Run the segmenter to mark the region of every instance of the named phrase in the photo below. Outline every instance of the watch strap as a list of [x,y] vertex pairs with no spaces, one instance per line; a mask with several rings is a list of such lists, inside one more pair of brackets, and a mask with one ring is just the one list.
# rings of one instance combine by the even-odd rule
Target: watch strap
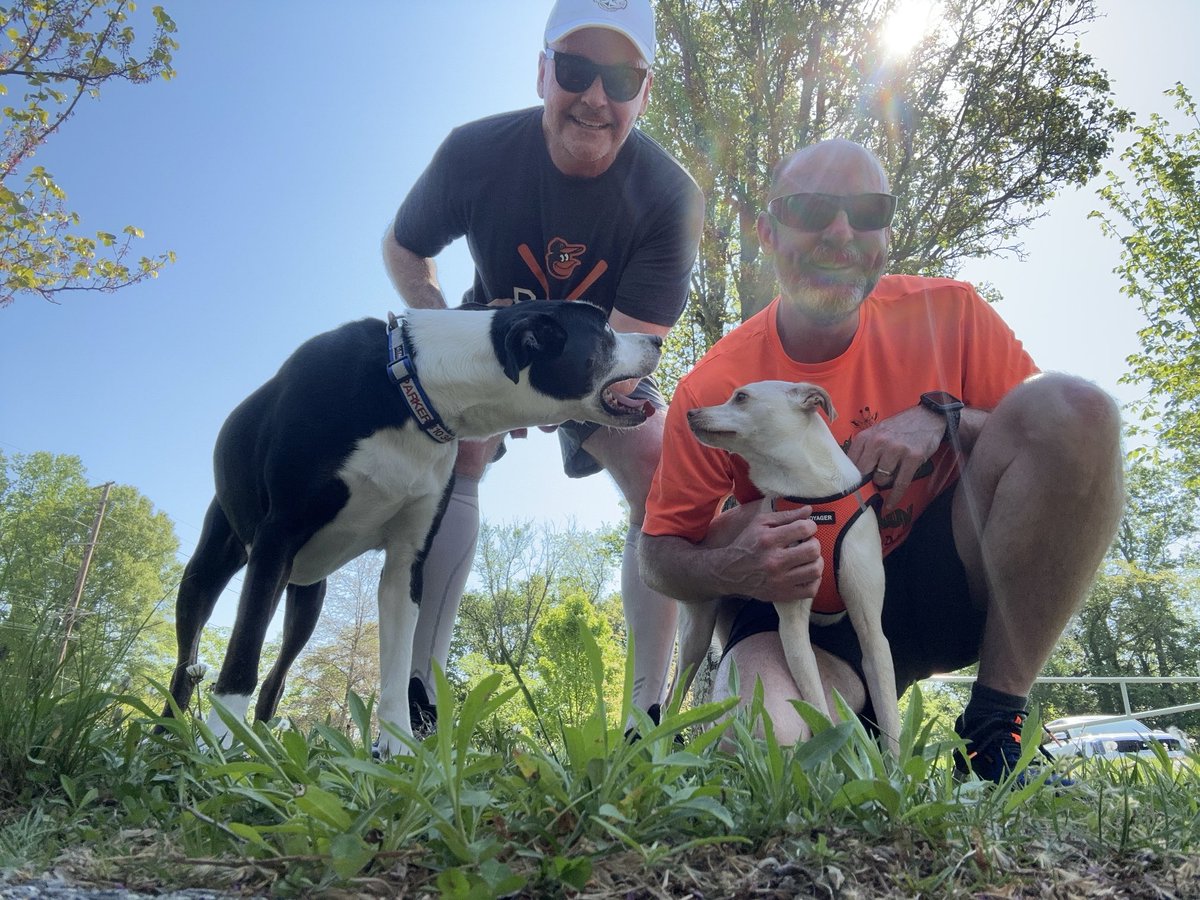
[[943,433],[942,442],[956,443],[958,430],[961,418],[961,411],[965,405],[962,401],[945,391],[936,391],[922,394],[920,400],[920,405],[945,417],[946,425]]

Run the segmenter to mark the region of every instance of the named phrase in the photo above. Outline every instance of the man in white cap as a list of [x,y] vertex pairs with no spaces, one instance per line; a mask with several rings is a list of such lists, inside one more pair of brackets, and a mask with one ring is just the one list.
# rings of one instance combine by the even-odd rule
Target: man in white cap
[[[384,263],[397,290],[412,308],[446,307],[433,258],[455,239],[465,235],[475,267],[474,281],[463,300],[486,304],[534,299],[585,300],[608,310],[614,331],[666,334],[684,309],[703,219],[703,198],[693,179],[664,149],[633,126],[649,101],[655,46],[654,14],[649,0],[558,0],[550,14],[538,66],[537,89],[542,105],[469,123],[453,130],[405,199],[383,241]],[[676,602],[649,589],[641,579],[636,553],[645,500],[660,452],[664,403],[651,378],[617,387],[632,397],[650,400],[661,412],[639,428],[622,430],[571,422],[558,428],[566,474],[580,478],[606,469],[629,505],[630,521],[622,569],[622,599],[635,651],[633,701],[638,708],[654,711],[663,698],[674,641]],[[410,695],[414,723],[433,725],[431,659],[446,664],[455,617],[472,563],[479,528],[478,485],[488,464],[504,453],[502,436],[485,442],[461,442],[452,493],[420,576],[420,611]]]

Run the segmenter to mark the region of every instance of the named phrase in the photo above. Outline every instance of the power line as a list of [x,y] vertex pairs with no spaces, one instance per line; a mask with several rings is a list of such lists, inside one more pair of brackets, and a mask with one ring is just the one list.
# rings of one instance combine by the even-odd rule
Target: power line
[[111,489],[115,483],[111,481],[103,484],[101,499],[91,529],[90,540],[84,555],[77,578],[70,609],[66,617],[66,624],[63,642],[58,662],[62,664],[66,656],[68,644],[78,611],[78,607],[83,592],[98,536],[104,517]]

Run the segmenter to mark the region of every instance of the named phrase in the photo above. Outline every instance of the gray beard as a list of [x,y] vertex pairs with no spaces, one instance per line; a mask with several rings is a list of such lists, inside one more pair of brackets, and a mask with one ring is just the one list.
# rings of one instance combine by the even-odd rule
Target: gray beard
[[878,279],[870,280],[864,277],[853,283],[832,287],[817,288],[807,283],[794,286],[784,285],[781,280],[781,291],[784,297],[802,312],[807,319],[818,325],[829,326],[837,324],[854,314],[876,284]]

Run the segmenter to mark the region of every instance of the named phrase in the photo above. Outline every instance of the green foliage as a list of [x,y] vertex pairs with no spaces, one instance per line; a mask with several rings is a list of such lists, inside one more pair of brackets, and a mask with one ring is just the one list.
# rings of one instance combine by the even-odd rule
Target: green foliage
[[[636,711],[640,739],[628,741],[601,698],[552,748],[533,736],[506,733],[490,744],[479,739],[510,695],[493,675],[469,690],[460,703],[438,672],[439,731],[392,760],[373,760],[369,738],[372,709],[352,694],[349,707],[357,739],[323,724],[303,733],[241,721],[221,710],[235,742],[223,750],[201,719],[156,717],[157,703],[129,700],[141,715],[89,746],[86,760],[40,800],[0,819],[0,865],[44,866],[63,849],[87,841],[107,881],[233,887],[297,897],[333,891],[439,893],[460,897],[646,893],[666,878],[715,895],[744,894],[754,882],[728,882],[729,872],[759,869],[770,855],[800,872],[837,872],[862,894],[941,895],[1008,892],[1034,872],[1079,864],[1094,873],[1125,860],[1167,859],[1200,850],[1200,759],[1175,764],[1161,755],[1120,765],[1080,764],[1077,789],[1056,792],[1043,786],[1048,769],[1024,786],[955,781],[949,754],[958,741],[928,718],[920,690],[913,691],[903,721],[898,760],[884,754],[843,704],[838,725],[800,704],[814,739],[795,747],[780,746],[764,718],[760,690],[748,709],[729,716],[735,699],[684,711],[672,706],[657,727]],[[599,645],[580,629],[594,697],[604,698],[606,673]],[[628,671],[620,718],[629,715]]]
[[[353,723],[348,697],[352,693],[367,697],[377,690],[380,681],[377,600],[378,583],[382,567],[382,555],[372,553],[361,556],[330,576],[320,619],[306,648],[292,669],[279,710],[298,730],[304,731],[321,722],[343,731],[352,729]],[[274,659],[273,654],[264,654],[264,661]]]
[[109,629],[105,636],[93,629],[82,630],[68,647],[66,658],[59,659],[63,631],[60,617],[52,610],[36,609],[21,619],[19,632],[12,621],[0,622],[0,745],[0,807],[5,798],[25,797],[58,787],[62,778],[90,776],[104,744],[115,738],[118,720],[117,685],[111,670],[127,656],[141,629]]
[[588,607],[602,611],[616,640],[612,602],[603,599],[624,547],[624,533],[610,527],[586,532],[573,526],[561,529],[550,526],[535,527],[530,521],[482,525],[475,565],[480,588],[463,596],[447,668],[454,682],[467,685],[492,672],[512,673],[514,677],[538,677],[535,670],[540,652],[536,639],[539,625],[547,614],[571,598],[579,598]]
[[[1108,676],[1173,677],[1200,675],[1195,649],[1200,639],[1200,574],[1197,570],[1198,532],[1196,497],[1187,484],[1187,469],[1173,462],[1132,461],[1126,474],[1127,505],[1113,545],[1091,591],[1044,674]],[[1038,686],[1036,699],[1060,713],[1124,712],[1123,698],[1118,684],[1080,686]],[[1131,703],[1135,711],[1197,702],[1196,685],[1144,684],[1128,686]],[[1192,711],[1157,724],[1193,729],[1200,727],[1200,714]]]
[[1108,78],[1076,44],[1076,34],[1095,17],[1092,0],[948,0],[940,5],[942,22],[904,57],[889,56],[882,45],[885,24],[900,0],[868,4],[814,0],[664,0],[656,4],[659,45],[653,94],[643,127],[683,162],[706,194],[707,212],[691,302],[670,346],[672,357],[659,372],[670,385],[731,323],[747,318],[774,296],[774,274],[761,253],[754,223],[765,199],[771,167],[789,151],[835,135],[859,141],[879,154],[900,202],[893,234],[893,270],[952,275],[960,260],[1019,249],[1017,237],[1057,189],[1084,184],[1098,172],[1114,131],[1128,125],[1129,115],[1112,105]]
[[[1116,540],[1090,594],[1043,674],[1068,675],[1174,677],[1199,675],[1193,647],[1200,638],[1200,585],[1196,570],[1196,502],[1178,465],[1135,460],[1127,473],[1128,504]],[[1058,714],[1124,711],[1124,703],[1118,684],[1078,686],[1039,686],[1035,692],[1038,700]],[[1196,690],[1190,685],[1153,684],[1128,686],[1134,710],[1177,705],[1195,701]],[[1194,728],[1200,721],[1200,716],[1190,712],[1157,724]]]
[[536,667],[540,685],[535,693],[538,708],[545,711],[545,716],[559,718],[564,726],[578,726],[597,706],[597,682],[582,676],[589,671],[591,645],[595,645],[599,654],[601,677],[598,684],[607,688],[603,697],[610,707],[620,708],[620,688],[625,659],[625,647],[614,639],[611,624],[585,596],[573,593],[549,611],[538,624],[534,639],[538,650]]
[[90,290],[113,291],[155,276],[175,255],[169,252],[154,258],[128,259],[134,241],[144,235],[131,224],[116,234],[99,230],[93,238],[76,232],[81,218],[66,207],[67,193],[42,166],[29,164],[39,147],[58,131],[84,98],[97,99],[102,86],[121,81],[138,84],[173,76],[174,23],[161,7],[153,7],[152,37],[141,51],[130,19],[136,8],[130,0],[66,0],[22,0],[0,8],[0,95],[12,104],[0,107],[4,131],[0,135],[0,283],[0,308],[20,294],[33,293],[51,301],[64,291]]
[[[0,795],[36,786],[57,785],[60,774],[74,774],[113,726],[114,693],[137,689],[147,672],[160,665],[169,652],[170,633],[161,623],[146,627],[159,605],[178,581],[177,543],[170,522],[133,488],[114,486],[77,609],[73,603],[77,578],[100,493],[88,484],[79,458],[39,453],[0,460]],[[66,622],[73,622],[68,638]]]
[[1100,194],[1110,210],[1092,212],[1105,234],[1117,238],[1123,245],[1119,264],[1113,271],[1123,279],[1122,292],[1138,304],[1148,323],[1138,332],[1142,350],[1129,358],[1130,371],[1123,381],[1145,385],[1149,394],[1135,405],[1144,420],[1158,418],[1158,440],[1182,455],[1194,489],[1200,482],[1200,371],[1200,283],[1195,275],[1200,268],[1200,118],[1195,101],[1183,84],[1178,83],[1165,94],[1172,98],[1187,127],[1175,133],[1167,118],[1153,113],[1147,123],[1134,129],[1138,139],[1120,155],[1129,172],[1129,182],[1110,170]]
[[[45,623],[74,617],[72,635],[80,641],[121,645],[121,636],[146,627],[130,653],[112,653],[111,680],[136,680],[173,657],[173,633],[156,613],[165,599],[173,594],[182,570],[175,557],[179,546],[170,520],[133,487],[115,485],[111,489],[85,585],[76,610],[72,610],[76,581],[100,498],[100,491],[89,483],[78,457],[40,452],[26,456],[0,457],[0,635],[10,648],[22,645],[49,626]],[[64,640],[62,625],[53,640],[57,653]]]

